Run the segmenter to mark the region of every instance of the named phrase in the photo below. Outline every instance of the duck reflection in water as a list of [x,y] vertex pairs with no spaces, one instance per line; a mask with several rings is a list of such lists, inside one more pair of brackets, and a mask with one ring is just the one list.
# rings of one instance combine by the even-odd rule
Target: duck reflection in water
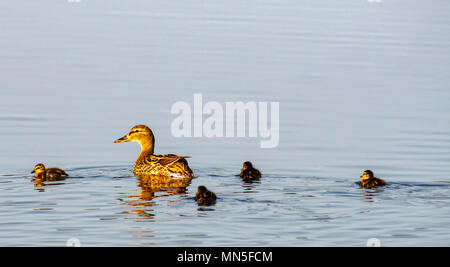
[[[189,178],[173,178],[162,176],[146,176],[144,177],[138,177],[138,185],[141,189],[140,200],[148,201],[158,197],[164,197],[176,195],[185,194],[186,192],[186,187],[190,185],[191,179]],[[160,192],[164,193],[160,195],[155,194]]]
[[125,198],[120,198],[118,199],[133,208],[128,213],[138,214],[140,217],[152,222],[155,215],[152,207],[159,205],[153,201],[156,198],[163,197],[167,197],[186,194],[186,189],[189,185],[192,179],[188,178],[175,178],[164,176],[137,176],[137,185],[140,190],[138,195],[129,195]]

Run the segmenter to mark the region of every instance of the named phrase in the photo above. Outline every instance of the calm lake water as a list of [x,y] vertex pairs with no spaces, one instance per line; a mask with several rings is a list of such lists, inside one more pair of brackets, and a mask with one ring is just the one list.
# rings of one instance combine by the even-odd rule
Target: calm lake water
[[[77,238],[83,246],[365,246],[368,239],[377,238],[383,246],[450,246],[450,1],[382,0],[378,3],[363,0],[191,1],[81,0],[78,4],[63,0],[13,1],[2,0],[0,8],[0,246],[65,246],[68,239]],[[261,149],[259,138],[175,138],[171,133],[171,123],[176,116],[169,111],[177,100],[193,104],[194,93],[202,93],[204,102],[215,101],[224,105],[228,101],[276,101],[280,103],[280,143],[275,149]],[[136,143],[114,144],[114,140],[124,135],[134,124],[147,124],[156,136],[156,153],[190,155],[189,163],[196,175],[184,192],[169,190],[151,193],[132,173],[132,166],[140,151]],[[34,183],[29,173],[38,162],[65,169],[71,177],[62,181]],[[377,190],[360,189],[356,183],[364,169],[371,169],[390,184]],[[264,173],[260,182],[248,184],[236,176],[247,159]],[[193,200],[198,185],[205,185],[217,194],[218,200],[214,206],[200,206]]]

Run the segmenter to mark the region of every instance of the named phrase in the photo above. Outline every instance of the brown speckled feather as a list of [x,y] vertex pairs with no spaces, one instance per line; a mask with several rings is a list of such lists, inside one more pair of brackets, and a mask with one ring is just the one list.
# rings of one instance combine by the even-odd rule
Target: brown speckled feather
[[261,174],[259,170],[254,168],[252,169],[246,169],[241,171],[240,176],[241,177],[245,179],[257,179],[261,178]]
[[192,171],[189,167],[187,161],[184,159],[190,157],[186,156],[179,156],[172,154],[167,154],[165,155],[150,155],[141,161],[136,162],[134,169],[134,174],[139,176],[142,175],[165,175],[175,177],[195,177]]
[[66,172],[58,168],[49,168],[45,170],[45,177],[48,178],[53,178],[64,177],[68,176]]

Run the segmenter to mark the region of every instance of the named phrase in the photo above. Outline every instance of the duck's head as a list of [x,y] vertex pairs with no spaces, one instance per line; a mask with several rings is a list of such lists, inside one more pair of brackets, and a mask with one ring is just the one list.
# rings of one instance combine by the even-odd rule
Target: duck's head
[[149,127],[148,127],[144,125],[135,125],[129,132],[129,133],[122,137],[114,141],[114,143],[131,142],[129,141],[136,142],[142,145],[147,143],[151,145],[153,145],[154,141],[154,137],[152,132]]
[[374,178],[374,174],[373,171],[369,170],[365,170],[361,176],[360,176],[362,180],[365,180]]
[[243,165],[242,170],[251,169],[253,168],[252,163],[248,161],[244,162]]
[[45,167],[44,164],[40,163],[36,165],[35,164],[33,171],[31,171],[31,174],[36,173],[36,175],[37,175],[44,172],[45,171]]
[[198,189],[197,194],[202,194],[202,195],[208,191],[208,190],[205,186],[201,185],[202,186],[198,186]]

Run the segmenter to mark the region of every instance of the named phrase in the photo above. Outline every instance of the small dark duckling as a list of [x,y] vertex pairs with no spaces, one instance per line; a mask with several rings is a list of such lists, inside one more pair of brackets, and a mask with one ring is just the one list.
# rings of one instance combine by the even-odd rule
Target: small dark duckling
[[261,177],[261,173],[258,169],[254,168],[251,162],[247,161],[243,163],[243,166],[240,175],[240,177],[246,180],[260,179]]
[[216,198],[216,196],[214,192],[210,191],[204,186],[202,185],[203,186],[199,186],[195,198],[196,201],[202,204],[208,204],[206,205],[212,204],[215,202]]
[[362,188],[368,189],[373,188],[379,186],[385,186],[386,184],[387,183],[383,180],[374,176],[374,173],[370,170],[365,170],[363,174],[361,175],[361,179],[360,184]]
[[41,163],[36,165],[31,173],[32,175],[34,172],[36,180],[37,179],[46,179],[50,178],[50,179],[67,177],[68,176],[66,172],[58,168],[48,168],[46,169],[44,165],[45,164],[41,164]]

